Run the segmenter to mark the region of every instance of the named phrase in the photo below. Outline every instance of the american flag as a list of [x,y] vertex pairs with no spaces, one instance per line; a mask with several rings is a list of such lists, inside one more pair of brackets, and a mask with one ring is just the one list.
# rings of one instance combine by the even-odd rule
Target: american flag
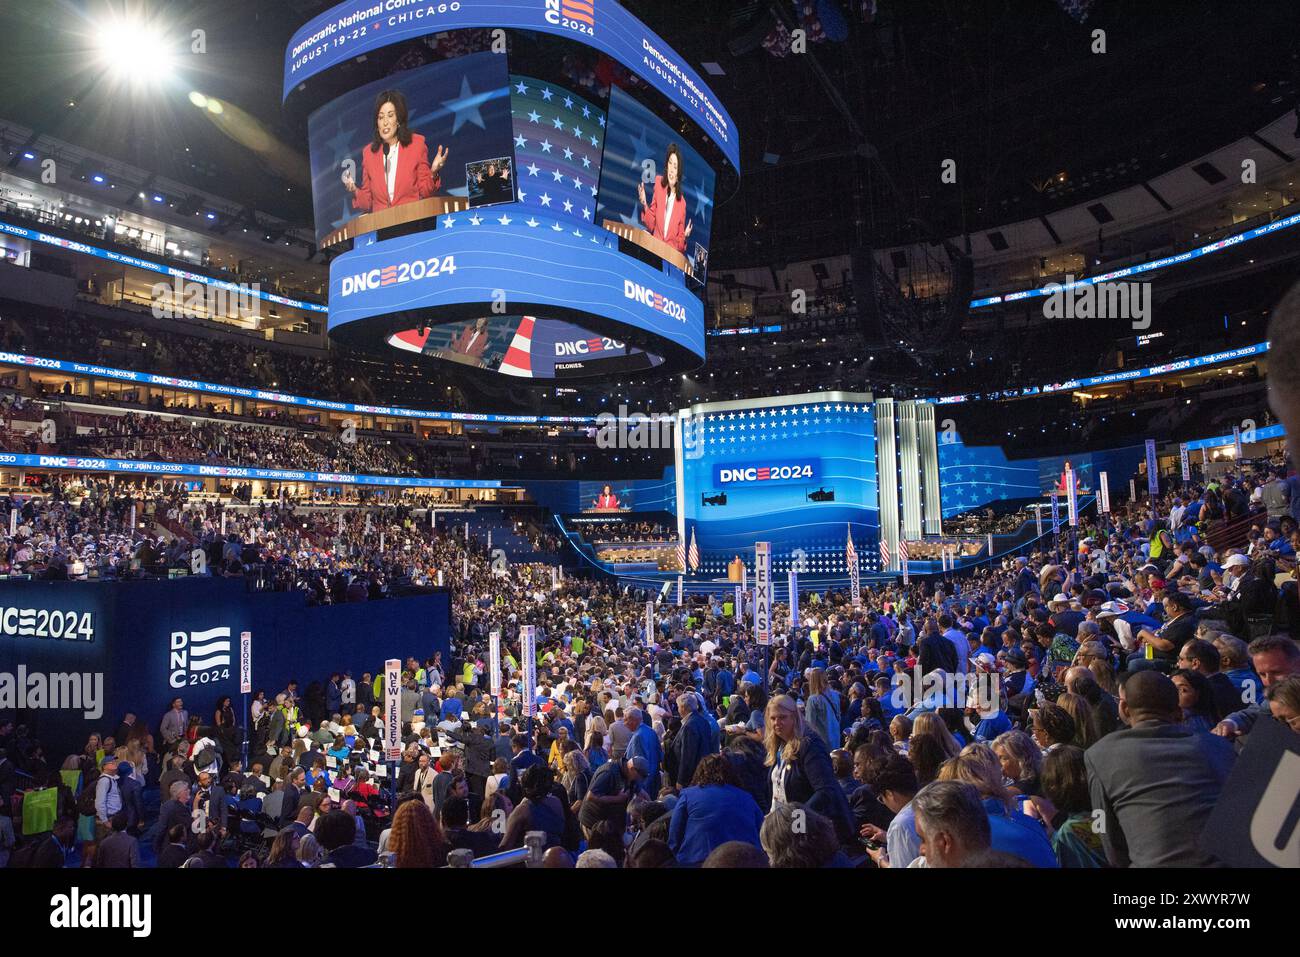
[[899,560],[903,575],[905,585],[909,580],[908,564],[909,556],[906,540],[900,540],[898,550]]
[[688,557],[690,571],[694,572],[698,570],[700,563],[700,558],[698,549],[696,543],[695,530],[692,528]]
[[[552,215],[565,215],[592,225],[594,221],[606,121],[604,111],[557,85],[526,76],[511,73],[511,104],[516,162],[515,179],[517,201],[537,212]],[[587,7],[587,23],[591,15],[589,5],[577,3]],[[566,7],[578,0],[566,0]]]
[[686,568],[686,555],[685,544],[679,540],[676,546],[676,555],[678,568],[685,570]]
[[879,545],[881,566],[882,570],[888,568],[890,564],[890,549],[888,543],[882,535]]

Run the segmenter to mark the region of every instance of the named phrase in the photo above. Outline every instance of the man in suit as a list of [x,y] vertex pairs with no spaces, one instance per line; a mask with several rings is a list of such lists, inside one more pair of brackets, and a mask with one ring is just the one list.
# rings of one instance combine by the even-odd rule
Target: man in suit
[[1128,727],[1109,734],[1085,752],[1092,806],[1105,812],[1103,842],[1110,863],[1117,867],[1215,866],[1218,862],[1198,849],[1198,839],[1220,795],[1236,756],[1232,745],[1222,738],[1190,732],[1180,727],[1182,718],[1177,689],[1170,678],[1157,671],[1146,670],[1126,674],[1120,688],[1119,712]]
[[118,811],[111,820],[112,833],[97,845],[94,858],[94,868],[136,868],[140,867],[138,840],[126,831],[129,820],[126,811]]
[[190,838],[191,806],[189,785],[184,780],[171,783],[168,799],[161,804],[154,842],[155,854],[160,855],[169,839],[169,833],[173,827],[180,826],[183,830],[188,851]]
[[420,795],[429,809],[433,811],[435,806],[434,795],[434,782],[437,775],[430,765],[430,756],[426,753],[421,753],[418,758],[416,769],[413,774],[410,790]]
[[671,764],[674,783],[678,792],[691,785],[697,765],[706,755],[713,752],[711,745],[713,735],[707,718],[701,713],[700,699],[694,692],[686,692],[677,697],[677,709],[683,723],[671,744],[669,760]]
[[305,787],[305,770],[297,766],[289,773],[284,788],[284,796],[279,820],[276,825],[281,828],[286,826],[295,819],[300,801]]
[[626,752],[626,761],[639,757],[644,758],[647,766],[646,792],[653,797],[658,797],[661,782],[660,767],[662,763],[662,746],[656,733],[644,720],[643,714],[639,708],[628,708],[625,717],[626,724],[631,733]]

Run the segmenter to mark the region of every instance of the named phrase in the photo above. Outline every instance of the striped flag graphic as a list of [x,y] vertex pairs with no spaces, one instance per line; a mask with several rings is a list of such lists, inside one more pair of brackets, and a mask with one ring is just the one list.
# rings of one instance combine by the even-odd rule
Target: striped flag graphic
[[698,549],[696,544],[695,531],[696,530],[692,529],[688,556],[689,568],[693,572],[698,570],[700,563],[700,558]]

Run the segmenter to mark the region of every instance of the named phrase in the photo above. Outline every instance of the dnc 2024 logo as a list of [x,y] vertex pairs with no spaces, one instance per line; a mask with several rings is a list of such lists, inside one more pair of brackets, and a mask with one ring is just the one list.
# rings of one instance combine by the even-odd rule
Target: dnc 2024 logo
[[545,0],[545,9],[544,16],[547,23],[553,26],[557,26],[590,36],[594,36],[595,14],[594,8],[595,0]]
[[169,656],[169,683],[172,688],[179,689],[189,686],[205,685],[229,679],[232,660],[232,646],[231,629],[227,627],[219,627],[203,631],[176,631],[171,633]]

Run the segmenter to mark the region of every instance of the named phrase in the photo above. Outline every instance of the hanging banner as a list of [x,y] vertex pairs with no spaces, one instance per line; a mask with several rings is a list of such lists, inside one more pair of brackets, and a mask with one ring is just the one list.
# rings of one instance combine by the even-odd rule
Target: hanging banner
[[469,529],[469,524],[467,520],[464,525],[464,540],[468,543],[470,538]]
[[560,588],[559,566],[552,566],[551,572],[552,582],[552,590],[557,592]]
[[1136,502],[1136,492],[1135,479],[1130,478],[1129,483],[1130,501]]
[[792,569],[788,573],[788,584],[790,595],[789,603],[790,607],[790,616],[792,628],[798,626],[799,614],[798,575],[797,571]]
[[756,565],[755,580],[755,611],[754,618],[757,645],[764,646],[771,644],[771,595],[770,552],[771,546],[769,542],[757,542],[755,546]]
[[735,585],[734,612],[734,621],[738,624],[743,623],[743,601],[745,590],[742,585]]
[[1155,440],[1149,439],[1145,441],[1146,453],[1146,462],[1148,481],[1148,489],[1150,496],[1154,498],[1158,493],[1159,488],[1158,471],[1158,466]]
[[683,580],[682,576],[677,576],[676,583],[676,604],[679,608],[683,603]]
[[492,696],[499,697],[501,692],[501,665],[500,630],[494,630],[489,633],[489,645],[490,689]]
[[1052,531],[1055,535],[1060,532],[1059,497],[1057,493],[1053,492],[1050,499]]
[[1209,465],[1208,446],[1201,446],[1202,462],[1203,468]]
[[469,579],[469,563],[468,554],[463,557],[463,567],[462,572],[464,581]]
[[1110,506],[1108,480],[1108,472],[1102,471],[1099,475],[1099,492],[1100,508],[1102,513],[1106,514],[1110,514]]
[[521,663],[523,674],[523,715],[530,718],[534,716],[536,709],[536,668],[535,625],[525,625],[520,627]]
[[1233,426],[1233,440],[1235,457],[1239,462],[1243,457],[1243,447],[1241,430],[1239,426]]
[[1180,456],[1182,480],[1189,483],[1191,479],[1191,474],[1189,456],[1189,451],[1187,443],[1181,443],[1180,448]]
[[436,582],[438,587],[444,587],[443,571],[442,569],[438,569]]
[[250,694],[252,690],[251,669],[251,632],[242,631],[240,642],[240,678],[241,694]]
[[987,547],[988,557],[992,558],[994,550],[993,534],[991,532],[987,534]]
[[655,637],[655,626],[654,605],[654,601],[647,601],[645,611],[645,621],[644,625],[645,635],[645,641],[647,646],[653,646]]
[[401,660],[391,659],[385,662],[385,702],[384,719],[385,723],[384,736],[386,757],[387,761],[398,761],[402,756],[402,728],[400,698]]
[[1074,472],[1072,468],[1065,469],[1065,477],[1067,485],[1067,502],[1068,520],[1070,527],[1077,527],[1078,523],[1078,513],[1077,488],[1075,483]]
[[1043,529],[1042,508],[1041,504],[1035,504],[1034,508],[1036,527],[1036,533],[1039,538],[1043,535]]

